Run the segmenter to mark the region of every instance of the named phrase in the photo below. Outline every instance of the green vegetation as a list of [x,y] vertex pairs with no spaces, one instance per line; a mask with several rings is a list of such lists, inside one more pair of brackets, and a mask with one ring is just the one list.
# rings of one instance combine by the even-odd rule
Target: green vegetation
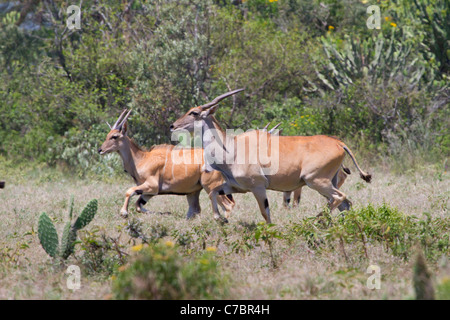
[[[448,173],[432,168],[426,171],[397,174],[376,167],[372,173],[377,177],[370,185],[359,183],[359,176],[350,174],[343,188],[351,197],[354,207],[343,215],[336,213],[316,218],[326,205],[322,196],[305,187],[299,209],[284,209],[280,192],[268,191],[268,197],[271,204],[273,224],[264,224],[252,194],[235,194],[236,206],[228,224],[219,224],[213,220],[208,195],[202,191],[200,199],[203,213],[187,223],[185,216],[187,204],[183,196],[158,196],[146,205],[150,210],[165,214],[140,214],[132,207],[127,221],[118,216],[123,194],[132,181],[126,177],[115,178],[113,182],[65,177],[55,169],[29,172],[22,178],[9,184],[0,193],[0,280],[4,285],[0,297],[22,299],[36,298],[45,299],[162,299],[317,299],[416,299],[414,276],[420,292],[433,292],[436,299],[447,299],[450,272],[449,249],[450,223],[448,215],[449,184]],[[65,260],[60,257],[62,234],[72,207],[71,202],[57,198],[54,194],[69,194],[74,196],[73,211],[82,213],[85,201],[95,194],[98,201],[97,213],[90,223],[79,231],[71,253]],[[65,266],[79,265],[81,273],[81,289],[73,291],[67,288]],[[381,289],[367,288],[367,268],[374,265],[381,269]],[[428,282],[422,282],[423,272],[414,275],[417,252],[422,252]],[[42,233],[39,221],[44,207],[47,214],[47,229],[55,231]],[[51,259],[42,248],[43,241],[56,244],[46,250],[56,257]],[[71,225],[76,225],[76,218],[72,218]],[[40,240],[45,233],[47,240]]]
[[162,299],[166,300],[183,299],[219,299],[225,295],[226,281],[222,279],[217,267],[217,263],[214,258],[214,254],[215,248],[211,248],[201,255],[197,257],[184,257],[178,254],[177,249],[170,240],[164,243],[160,242],[143,248],[143,245],[139,245],[132,248],[133,251],[139,251],[138,255],[134,257],[129,264],[119,268],[118,274],[114,281],[113,288],[114,295],[116,299],[147,299],[158,300]]
[[[450,239],[448,159],[450,155],[449,105],[450,55],[450,13],[447,0],[232,0],[164,0],[82,1],[81,30],[66,28],[68,0],[3,1],[0,5],[0,181],[6,180],[6,188],[0,190],[0,298],[7,299],[443,299],[450,298]],[[201,197],[202,214],[186,223],[186,198],[167,194],[150,200],[146,206],[164,214],[137,214],[132,207],[127,222],[117,216],[125,190],[132,184],[116,154],[99,156],[97,150],[109,129],[105,121],[112,123],[124,108],[131,108],[130,134],[140,146],[170,142],[169,125],[187,110],[229,90],[244,87],[244,93],[223,101],[216,117],[227,128],[251,129],[281,122],[284,135],[334,134],[345,141],[363,162],[369,162],[374,178],[370,185],[364,184],[352,173],[343,187],[355,206],[348,212],[316,217],[326,203],[319,194],[305,190],[299,209],[284,209],[280,192],[268,191],[274,225],[261,223],[261,216],[251,194],[235,194],[236,206],[228,225],[217,224],[211,216],[210,199],[203,191]],[[70,263],[81,267],[82,287],[74,291],[67,289],[63,267]],[[368,5],[379,5],[382,28],[373,30],[366,27]],[[368,289],[366,269],[372,264],[381,268],[381,289]],[[78,204],[96,196],[73,222],[74,202],[57,199],[56,194],[73,194]]]
[[438,218],[432,218],[429,213],[424,213],[425,219],[420,219],[412,215],[407,215],[396,209],[384,204],[377,208],[369,204],[368,206],[358,209],[353,209],[340,216],[334,217],[329,216],[328,224],[324,226],[323,221],[316,218],[304,219],[299,223],[294,223],[292,229],[295,235],[303,236],[310,246],[316,250],[338,243],[346,258],[345,244],[351,244],[361,248],[360,257],[368,258],[368,246],[378,243],[387,251],[396,256],[408,259],[413,252],[414,247],[418,245],[424,250],[428,260],[436,259],[450,254],[450,217]]
[[[401,170],[424,162],[441,163],[450,153],[449,118],[449,10],[445,0],[410,1],[402,0],[377,2],[381,11],[381,29],[368,29],[366,9],[370,1],[305,0],[189,1],[88,1],[82,3],[81,29],[67,30],[66,25],[68,2],[27,1],[0,11],[0,136],[0,156],[15,161],[31,161],[59,167],[80,175],[87,173],[110,174],[121,169],[114,157],[98,157],[96,151],[107,130],[105,120],[111,122],[124,107],[134,109],[131,124],[134,138],[143,146],[170,141],[169,124],[186,110],[230,89],[245,87],[245,94],[224,102],[219,115],[221,122],[232,128],[262,128],[268,121],[281,122],[284,134],[295,135],[326,134],[339,136],[368,158],[375,160],[388,157],[396,160]],[[25,27],[26,18],[35,22],[35,28]]]
[[69,220],[65,225],[61,239],[61,244],[59,245],[57,232],[51,220],[44,211],[41,215],[38,224],[38,233],[41,244],[45,251],[53,258],[59,257],[65,260],[73,253],[76,239],[77,239],[77,232],[91,222],[97,212],[98,203],[96,199],[90,201],[82,211],[74,223],[71,223],[73,211],[73,198],[72,198],[69,210]]

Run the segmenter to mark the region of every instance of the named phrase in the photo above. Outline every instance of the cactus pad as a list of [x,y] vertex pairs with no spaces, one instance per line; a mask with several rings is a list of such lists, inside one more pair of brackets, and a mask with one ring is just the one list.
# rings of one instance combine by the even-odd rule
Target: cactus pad
[[98,203],[96,199],[92,199],[86,206],[83,210],[79,217],[77,219],[74,225],[74,229],[79,230],[81,229],[91,222],[95,215],[97,211],[98,205]]
[[58,254],[58,248],[59,244],[57,232],[51,220],[46,213],[42,213],[39,219],[38,226],[38,236],[41,243],[44,249],[51,257],[55,258]]

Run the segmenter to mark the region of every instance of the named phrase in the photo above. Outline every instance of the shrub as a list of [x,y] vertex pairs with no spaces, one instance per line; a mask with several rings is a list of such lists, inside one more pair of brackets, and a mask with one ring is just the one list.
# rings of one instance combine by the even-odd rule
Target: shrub
[[225,294],[224,280],[220,275],[217,264],[214,258],[214,253],[208,250],[203,254],[197,257],[182,256],[178,254],[178,247],[173,244],[173,242],[168,241],[164,243],[160,242],[143,248],[141,244],[131,249],[138,252],[137,254],[128,265],[120,268],[113,284],[113,293],[116,299],[151,299],[155,300],[166,299],[215,299],[219,298]]
[[[438,217],[434,218],[424,212],[425,220],[411,215],[407,215],[395,208],[383,203],[379,208],[372,205],[348,211],[336,217],[329,216],[328,225],[324,227],[323,220],[312,218],[308,218],[293,225],[293,231],[307,240],[309,246],[319,251],[327,247],[334,247],[338,242],[346,256],[344,244],[353,244],[361,248],[360,255],[369,258],[368,248],[371,243],[382,244],[385,249],[394,255],[406,259],[410,258],[417,244],[423,248],[426,258],[434,261],[443,255],[448,255],[450,251],[450,219]],[[438,233],[442,236],[437,237]]]

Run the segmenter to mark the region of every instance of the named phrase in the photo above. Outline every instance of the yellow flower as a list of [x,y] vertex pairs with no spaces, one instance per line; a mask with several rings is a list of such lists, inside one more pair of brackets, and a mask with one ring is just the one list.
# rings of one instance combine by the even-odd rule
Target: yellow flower
[[217,250],[217,248],[215,247],[208,247],[207,246],[206,251],[211,252],[216,252]]
[[385,19],[387,21],[391,20],[389,19],[391,18],[386,16]]
[[331,30],[335,29],[335,27],[331,25],[330,26],[329,24],[328,29]]
[[174,242],[173,242],[169,240],[170,241],[166,241],[165,243],[167,247],[172,247],[170,248],[174,247]]
[[140,252],[138,251],[142,250],[143,246],[143,244],[138,244],[140,245],[133,246],[131,249],[131,251],[136,252]]
[[393,27],[397,27],[397,24],[393,22],[392,22],[389,24]]
[[270,0],[268,1],[272,3],[273,2],[277,2],[279,0]]

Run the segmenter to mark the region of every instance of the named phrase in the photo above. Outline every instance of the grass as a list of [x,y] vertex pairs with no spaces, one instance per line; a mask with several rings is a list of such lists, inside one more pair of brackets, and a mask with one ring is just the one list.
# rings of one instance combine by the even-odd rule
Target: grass
[[[304,187],[300,208],[288,210],[282,206],[282,193],[270,191],[268,195],[274,226],[259,225],[263,220],[252,194],[235,194],[236,206],[229,224],[221,225],[213,220],[209,200],[205,192],[201,194],[202,214],[191,221],[186,221],[187,202],[184,196],[158,196],[145,205],[153,211],[167,212],[171,214],[137,214],[134,209],[134,201],[130,203],[132,215],[127,222],[117,214],[124,200],[124,192],[134,183],[125,175],[99,180],[67,178],[58,171],[36,169],[31,172],[2,172],[2,180],[6,180],[6,188],[0,191],[0,299],[113,299],[113,284],[124,265],[128,265],[131,257],[136,254],[132,249],[144,242],[152,245],[160,241],[174,243],[176,252],[189,263],[209,249],[214,247],[214,259],[221,276],[228,280],[227,298],[238,299],[414,299],[413,272],[413,256],[417,247],[413,243],[405,249],[406,254],[398,254],[388,247],[386,242],[370,239],[370,228],[361,233],[350,234],[355,227],[349,223],[351,217],[360,219],[353,213],[343,222],[333,213],[332,226],[321,227],[313,218],[324,208],[325,200],[313,190]],[[436,221],[436,227],[427,234],[426,244],[430,245],[449,235],[448,212],[450,183],[449,174],[432,169],[395,175],[382,168],[375,168],[373,172],[373,182],[367,185],[355,174],[350,175],[342,188],[352,201],[356,212],[365,212],[368,205],[378,208],[386,204],[403,217],[415,217],[417,225],[424,227],[427,220]],[[62,265],[53,261],[41,247],[37,234],[37,222],[41,213],[46,212],[53,220],[59,235],[67,220],[68,202],[73,194],[75,205],[74,212],[79,212],[93,198],[98,199],[98,212],[92,223],[79,233],[81,241],[75,246],[75,253]],[[427,253],[427,263],[440,298],[448,295],[448,280],[450,273],[447,247],[439,249],[432,248]],[[65,271],[69,264],[79,265],[82,271],[81,290],[72,291],[66,288],[67,275]],[[367,268],[371,265],[378,265],[381,271],[381,290],[367,289]],[[314,229],[318,231],[316,246],[303,235]],[[420,228],[404,230],[407,237],[420,236]]]

